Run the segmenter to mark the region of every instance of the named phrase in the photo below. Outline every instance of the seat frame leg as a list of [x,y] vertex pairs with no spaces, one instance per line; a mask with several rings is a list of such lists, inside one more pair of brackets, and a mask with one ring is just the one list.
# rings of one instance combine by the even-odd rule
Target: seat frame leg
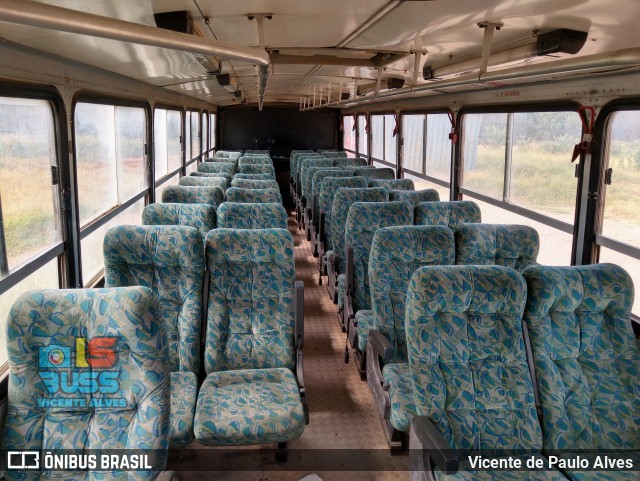
[[288,459],[288,453],[287,442],[278,442],[276,444],[275,459],[276,463],[280,464],[282,463],[286,463]]

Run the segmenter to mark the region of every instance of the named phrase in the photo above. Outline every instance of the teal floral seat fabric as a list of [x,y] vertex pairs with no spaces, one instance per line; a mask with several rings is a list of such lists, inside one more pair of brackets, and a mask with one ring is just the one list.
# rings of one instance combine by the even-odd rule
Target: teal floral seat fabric
[[278,228],[287,229],[288,220],[288,216],[284,208],[281,203],[243,203],[225,202],[220,205],[217,211],[218,215],[218,225],[220,228],[239,229],[255,229]]
[[188,371],[173,371],[171,374],[171,416],[170,420],[171,444],[171,448],[179,448],[188,446],[194,440],[194,422],[196,407],[198,388],[198,380],[195,373]]
[[225,178],[215,177],[202,177],[189,176],[180,178],[179,183],[180,186],[205,186],[217,187],[223,191],[227,189],[229,185],[229,181]]
[[307,159],[302,161],[299,167],[300,191],[301,196],[307,199],[310,205],[312,182],[312,174],[316,172],[320,168],[333,168],[333,159],[319,158],[317,159],[313,158],[311,159]]
[[391,180],[395,179],[395,173],[393,169],[389,168],[373,168],[370,166],[366,167],[359,167],[354,170],[354,175],[363,176],[369,179],[384,179]]
[[336,177],[347,178],[353,176],[353,168],[333,167],[327,168],[320,168],[313,173],[311,180],[311,198],[318,198],[322,184],[327,177]]
[[292,167],[291,176],[296,180],[299,178],[301,165],[302,165],[302,161],[309,159],[324,159],[321,153],[303,153],[295,157]]
[[207,204],[157,203],[145,206],[142,215],[142,223],[145,225],[182,225],[196,228],[200,233],[204,239],[208,231],[216,227],[216,210],[214,206]]
[[[387,227],[377,230],[373,237],[369,262],[369,277],[373,324],[372,328],[382,333],[394,349],[394,362],[407,362],[407,351],[405,333],[405,321],[406,295],[411,277],[419,267],[434,265],[453,265],[455,261],[455,248],[453,232],[445,226],[415,226]],[[366,350],[366,333],[362,332],[365,341],[359,346],[362,351]]]
[[239,159],[239,166],[244,165],[261,165],[265,164],[269,165],[273,165],[272,159],[267,155],[261,155],[249,156],[245,155]]
[[[164,323],[157,316],[157,301],[152,292],[143,286],[111,289],[39,290],[25,293],[14,303],[7,321],[7,344],[9,371],[8,404],[3,436],[3,449],[47,451],[61,449],[89,450],[94,449],[132,449],[155,450],[158,471],[164,470],[169,443],[170,383],[170,363]],[[56,478],[84,480],[103,479],[130,480],[151,480],[157,478],[157,471],[85,472],[56,472]],[[101,368],[104,390],[84,388],[81,392],[75,376],[90,373],[95,366]],[[50,479],[50,472],[43,471],[7,471],[4,477],[9,480]],[[74,379],[63,390],[59,389],[59,374],[62,370]],[[99,349],[105,357],[98,359],[81,354],[89,349]]]
[[334,166],[339,167],[362,167],[367,165],[367,160],[362,158],[334,158]]
[[415,271],[411,279],[407,296],[406,319],[406,338],[416,414],[429,417],[451,448],[466,450],[490,450],[494,453],[520,449],[538,453],[542,447],[542,435],[537,417],[533,387],[529,371],[521,326],[527,293],[527,286],[522,276],[515,270],[500,266],[424,266]]
[[254,174],[236,173],[233,177],[233,179],[239,179],[260,180],[273,180],[273,178],[270,174],[266,173],[258,174]]
[[293,150],[291,151],[289,156],[290,160],[290,171],[292,178],[295,171],[295,169],[296,163],[300,155],[305,154],[314,154],[314,151],[309,149],[303,149],[301,150]]
[[267,173],[271,175],[274,180],[275,178],[275,170],[273,165],[261,164],[253,165],[255,164],[244,164],[238,166],[238,172],[241,173],[254,174]]
[[389,192],[389,200],[394,201],[408,201],[415,205],[422,202],[440,201],[439,194],[435,189],[427,189],[415,191],[416,190],[401,190],[391,189]]
[[[542,428],[545,449],[577,450],[582,449],[626,449],[640,451],[640,349],[630,321],[630,313],[634,300],[634,290],[631,278],[622,268],[611,264],[566,267],[532,266],[523,271],[529,291],[525,313],[525,319],[528,326],[542,411]],[[588,473],[570,472],[573,479],[585,479]],[[597,479],[625,479],[621,477],[603,477]]]
[[229,202],[252,203],[282,203],[282,198],[279,190],[271,188],[263,189],[250,189],[235,187],[230,187],[226,192],[226,200]]
[[224,172],[217,172],[213,173],[203,172],[193,172],[189,174],[190,176],[199,177],[215,177],[227,179],[230,183],[233,177],[233,174],[228,173]]
[[337,177],[332,175],[324,178],[319,190],[318,199],[318,213],[324,212],[325,216],[325,250],[329,250],[333,249],[331,230],[331,215],[334,196],[339,188],[367,188],[365,177]]
[[[143,286],[151,289],[157,298],[157,319],[165,324],[169,353],[171,371],[191,372],[194,376],[181,376],[183,383],[191,383],[190,387],[178,392],[178,398],[171,397],[171,446],[176,447],[187,445],[193,438],[193,416],[187,423],[186,415],[194,409],[196,398],[197,378],[200,368],[200,349],[202,310],[202,287],[205,264],[203,248],[203,237],[195,228],[184,226],[118,226],[108,230],[104,239],[105,287]],[[190,411],[185,412],[182,407],[185,402],[191,405]]]
[[471,201],[446,201],[444,202],[422,202],[416,205],[415,210],[414,217],[416,225],[444,225],[454,230],[460,225],[466,223],[481,223],[481,217],[480,209],[476,203]]
[[236,164],[232,162],[203,162],[197,165],[198,172],[205,173],[227,173],[233,175],[236,171]]
[[537,257],[539,250],[539,237],[537,231],[529,226],[518,225],[485,224],[470,223],[459,226],[455,231],[456,253],[456,264],[463,265],[500,265],[522,271],[528,266],[536,264]]
[[323,151],[320,151],[325,157],[333,159],[347,158],[347,152],[343,151],[321,150]]
[[235,178],[231,182],[231,186],[234,187],[250,189],[264,189],[268,188],[277,189],[280,188],[275,180],[249,179]]
[[206,239],[206,254],[210,275],[205,356],[205,369],[208,375],[200,391],[194,428],[197,440],[206,445],[237,445],[282,442],[300,437],[304,428],[305,421],[296,379],[292,371],[295,365],[294,326],[294,280],[295,272],[292,235],[285,229],[219,229],[209,232]]
[[352,303],[354,312],[371,308],[371,300],[369,274],[369,263],[372,244],[374,236],[378,230],[385,227],[413,225],[413,207],[410,203],[402,202],[355,202],[350,207],[347,217],[345,231],[345,244],[353,247],[354,282]]
[[165,188],[162,193],[162,203],[208,204],[217,207],[223,201],[224,191],[217,187],[178,186],[172,185]]
[[414,191],[415,187],[413,181],[410,179],[368,179],[368,187],[382,187],[388,190],[393,190]]
[[235,167],[237,170],[238,158],[220,157],[215,156],[213,157],[207,158],[205,159],[205,163],[232,163]]
[[391,363],[383,366],[382,371],[384,381],[388,386],[388,391],[390,404],[389,417],[389,421],[392,427],[401,432],[409,432],[412,418],[416,415],[416,410],[414,398],[413,387],[411,380],[411,371],[407,362],[401,363]]
[[220,150],[215,153],[216,157],[228,159],[237,159],[242,156],[242,151],[232,151]]

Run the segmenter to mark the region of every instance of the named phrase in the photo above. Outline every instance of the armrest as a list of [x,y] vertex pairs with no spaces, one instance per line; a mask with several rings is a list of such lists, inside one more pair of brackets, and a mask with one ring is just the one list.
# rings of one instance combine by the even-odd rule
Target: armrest
[[317,200],[317,195],[312,195],[311,204],[311,215],[310,217],[313,225],[316,225],[317,219],[316,220]]
[[428,457],[432,463],[425,463],[425,466],[431,466],[432,464],[439,467],[445,474],[455,474],[459,467],[460,460],[454,451],[448,444],[430,419],[424,416],[415,416],[412,421],[411,428],[420,445],[419,448],[423,449],[423,455]]
[[321,210],[318,217],[318,235],[317,239],[318,243],[320,243],[324,244],[325,226],[325,215],[326,217],[324,210]]
[[305,425],[309,425],[309,409],[308,404],[306,398],[306,391],[304,381],[303,356],[303,352],[301,348],[296,351],[296,376],[299,390],[300,398],[303,409],[305,420]]
[[303,281],[296,281],[295,284],[295,323],[294,328],[295,348],[301,350],[303,349],[304,341],[304,285]]
[[379,331],[373,329],[369,331],[369,337],[368,337],[370,345],[372,348],[374,353],[385,361],[390,361],[393,357],[394,353],[394,349],[386,337]]

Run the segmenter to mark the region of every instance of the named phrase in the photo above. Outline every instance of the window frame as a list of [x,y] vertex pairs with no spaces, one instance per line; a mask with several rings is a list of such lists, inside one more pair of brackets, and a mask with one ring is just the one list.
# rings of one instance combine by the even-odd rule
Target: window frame
[[342,147],[344,151],[352,154],[357,157],[358,155],[357,148],[358,150],[358,132],[357,128],[351,132],[355,132],[354,137],[354,144],[355,150],[347,149],[344,144],[345,128],[345,118],[350,116],[353,120],[354,125],[356,125],[356,114],[347,114],[341,116],[341,124],[342,136],[341,141]]
[[152,129],[155,135],[155,113],[156,109],[178,112],[180,115],[180,146],[179,150],[180,154],[180,166],[172,171],[169,171],[159,179],[155,179],[155,144],[156,140],[154,135],[152,142],[153,148],[148,150],[151,152],[152,160],[153,186],[152,192],[154,202],[158,201],[155,197],[155,190],[176,175],[183,176],[184,172],[184,158],[185,158],[183,149],[184,143],[184,111],[181,107],[161,104],[157,104],[154,106],[152,116],[154,125],[152,125]]
[[[398,134],[394,138],[396,145],[396,155],[393,163],[389,162],[385,159],[380,159],[373,156],[373,149],[372,145],[373,141],[373,117],[381,116],[383,121],[382,126],[382,148],[383,156],[386,156],[386,138],[385,134],[386,126],[386,116],[396,117],[396,112],[392,111],[382,111],[369,114],[369,124],[370,128],[369,137],[370,143],[369,147],[370,155],[370,163],[376,162],[392,168],[396,171],[396,178],[400,178],[400,168],[398,159],[400,150],[398,147]],[[396,126],[400,126],[399,115]]]

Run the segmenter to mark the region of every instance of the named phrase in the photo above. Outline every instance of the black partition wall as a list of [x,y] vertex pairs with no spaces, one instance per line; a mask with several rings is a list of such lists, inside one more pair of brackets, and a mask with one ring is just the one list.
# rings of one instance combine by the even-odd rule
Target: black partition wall
[[339,147],[339,111],[329,109],[300,112],[298,107],[265,107],[260,112],[257,107],[241,106],[218,108],[218,148],[230,150],[243,149],[269,149],[273,157],[279,156],[288,157],[292,149],[335,149]]

